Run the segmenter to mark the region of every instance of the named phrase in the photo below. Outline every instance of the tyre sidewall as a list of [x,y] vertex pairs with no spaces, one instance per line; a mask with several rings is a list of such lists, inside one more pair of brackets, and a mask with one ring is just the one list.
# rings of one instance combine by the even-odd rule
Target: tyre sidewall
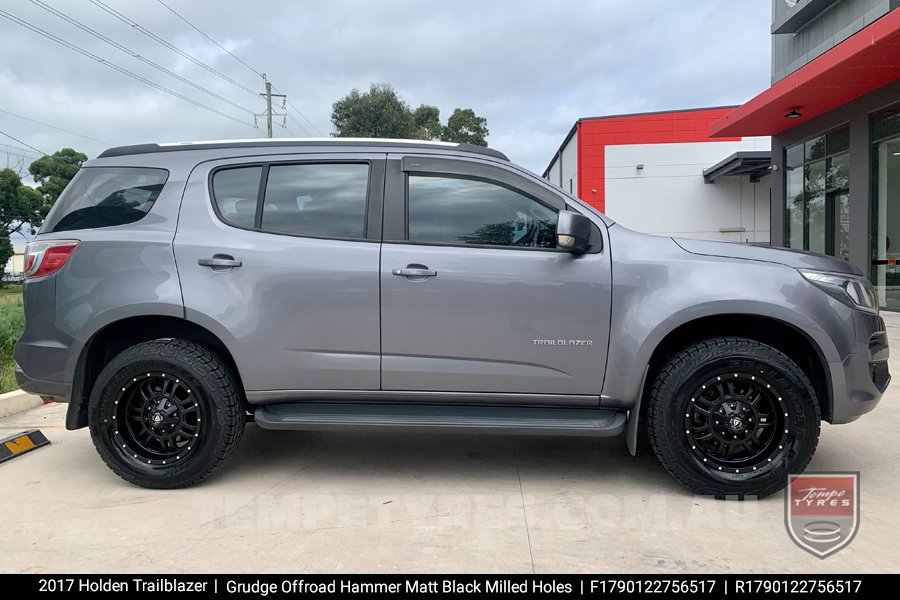
[[[155,480],[168,482],[165,487],[176,485],[181,481],[188,481],[204,470],[215,453],[217,440],[221,437],[222,429],[217,408],[213,399],[215,393],[204,384],[202,373],[196,373],[174,360],[157,357],[144,360],[130,360],[127,350],[111,362],[101,373],[94,387],[89,410],[89,419],[91,434],[103,460],[126,480],[143,486]],[[116,410],[116,401],[123,387],[137,378],[153,372],[165,372],[176,376],[188,385],[200,408],[202,422],[201,433],[196,446],[183,458],[171,466],[148,465],[126,453],[113,439],[117,425],[114,417]]]
[[[655,419],[649,425],[654,428],[656,453],[675,476],[696,491],[711,493],[719,497],[752,495],[764,496],[785,486],[788,474],[802,471],[807,465],[817,444],[820,422],[816,396],[806,377],[791,360],[768,346],[756,345],[751,349],[739,344],[734,348],[716,348],[715,352],[702,352],[678,366],[667,378],[665,387],[672,395],[655,399],[658,404]],[[684,416],[692,395],[707,379],[729,373],[755,374],[771,384],[782,401],[780,405],[788,415],[785,419],[786,436],[781,449],[773,449],[772,460],[754,470],[749,469],[739,473],[718,471],[707,466],[692,448],[684,427]]]

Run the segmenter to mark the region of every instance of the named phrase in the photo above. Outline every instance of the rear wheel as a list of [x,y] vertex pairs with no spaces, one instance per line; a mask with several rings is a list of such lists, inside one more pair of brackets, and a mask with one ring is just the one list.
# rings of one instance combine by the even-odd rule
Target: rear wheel
[[175,339],[149,341],[133,346],[114,358],[99,375],[91,396],[89,419],[92,439],[100,456],[113,471],[130,483],[151,488],[179,488],[199,483],[224,461],[241,437],[245,421],[244,403],[233,375],[221,359],[208,349],[196,343]]
[[710,339],[691,345],[670,358],[660,371],[651,389],[647,414],[651,446],[667,470],[697,493],[725,497],[765,496],[784,488],[788,474],[800,472],[808,465],[816,447],[820,429],[820,416],[815,392],[802,370],[785,355],[769,346],[749,339],[724,337]]

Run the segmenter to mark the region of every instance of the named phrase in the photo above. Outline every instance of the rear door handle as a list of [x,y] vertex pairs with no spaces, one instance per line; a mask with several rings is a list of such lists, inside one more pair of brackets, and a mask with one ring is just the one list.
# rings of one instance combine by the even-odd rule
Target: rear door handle
[[234,259],[232,256],[225,254],[216,254],[211,258],[198,259],[198,265],[211,268],[214,270],[222,270],[236,268],[242,266],[242,261]]
[[434,277],[437,275],[437,271],[429,269],[423,266],[414,266],[411,265],[406,268],[396,268],[391,271],[393,275],[415,278],[423,278]]

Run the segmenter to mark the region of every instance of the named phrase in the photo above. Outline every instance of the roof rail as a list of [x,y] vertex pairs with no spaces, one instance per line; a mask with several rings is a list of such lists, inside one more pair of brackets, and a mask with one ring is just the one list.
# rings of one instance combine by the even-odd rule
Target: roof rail
[[153,143],[113,147],[101,153],[97,158],[103,158],[151,153],[226,148],[302,147],[317,146],[361,146],[377,148],[416,148],[453,149],[510,161],[506,155],[497,150],[472,144],[430,141],[371,138],[275,138],[273,139],[245,139],[198,141],[174,143]]

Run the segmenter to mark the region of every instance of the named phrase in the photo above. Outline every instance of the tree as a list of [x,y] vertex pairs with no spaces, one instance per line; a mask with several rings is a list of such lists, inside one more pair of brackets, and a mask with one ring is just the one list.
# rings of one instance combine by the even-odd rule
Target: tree
[[422,104],[413,111],[388,83],[377,84],[373,83],[367,93],[354,89],[350,93],[333,104],[332,119],[335,137],[379,137],[409,139],[437,140],[486,146],[488,131],[486,119],[477,116],[472,109],[456,109],[445,126],[441,124],[439,108],[435,106]]
[[28,171],[39,185],[39,190],[51,206],[58,198],[69,182],[75,175],[81,167],[87,156],[70,148],[63,148],[52,155],[43,157],[32,162]]
[[489,133],[485,118],[477,116],[472,109],[463,109],[457,108],[448,120],[447,126],[443,128],[442,140],[459,143],[465,143],[483,146],[487,146],[486,138]]
[[5,269],[5,266],[14,254],[14,249],[10,241],[9,236],[0,232],[0,263]]
[[362,93],[354,88],[350,94],[333,104],[332,119],[337,137],[415,138],[416,128],[412,113],[409,107],[389,84],[378,84],[372,83],[368,93]]
[[440,122],[440,111],[436,106],[426,105],[423,104],[413,111],[413,117],[416,128],[416,139],[431,140],[441,139],[443,132],[443,128]]
[[23,184],[19,175],[11,169],[5,168],[0,171],[0,227],[0,236],[6,235],[7,242],[10,234],[20,231],[25,226],[29,226],[33,230],[39,226],[49,211],[51,204],[39,191]]
[[513,244],[514,238],[515,226],[513,222],[503,222],[499,223],[489,223],[481,226],[472,233],[458,237],[459,241],[468,244],[509,246]]

